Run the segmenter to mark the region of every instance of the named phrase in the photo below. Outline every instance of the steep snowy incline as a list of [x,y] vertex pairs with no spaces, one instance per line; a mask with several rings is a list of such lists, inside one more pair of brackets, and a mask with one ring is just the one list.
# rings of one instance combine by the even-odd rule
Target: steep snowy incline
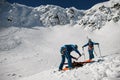
[[48,80],[66,80],[64,79],[71,80],[88,80],[89,77],[89,80],[120,80],[120,55],[119,57],[120,53],[120,49],[119,48],[118,52],[116,52],[107,56],[104,56],[104,57],[101,61],[92,63],[89,63],[80,68],[74,69],[69,71],[63,72],[59,72],[54,70],[56,69],[53,69],[46,71],[41,72],[32,76],[26,78],[20,79],[18,80],[39,80],[41,79],[46,80],[50,79]]
[[[6,46],[3,45],[5,50],[6,51],[1,51],[0,56],[0,80],[15,80],[19,78],[30,76],[41,72],[43,73],[45,73],[41,71],[46,71],[46,75],[48,73],[49,75],[49,71],[47,71],[45,70],[53,69],[57,70],[58,67],[61,59],[59,50],[62,45],[67,44],[78,44],[79,49],[82,54],[82,51],[81,46],[85,44],[87,41],[87,36],[91,38],[93,41],[98,42],[100,43],[101,53],[102,51],[102,56],[110,55],[111,54],[114,56],[114,53],[118,53],[120,52],[118,51],[120,46],[118,43],[120,42],[119,33],[120,35],[120,22],[115,23],[111,21],[112,22],[107,23],[107,25],[102,28],[103,29],[97,31],[91,32],[84,30],[78,25],[73,26],[73,27],[69,25],[65,26],[61,26],[46,28],[39,27],[29,28],[19,28],[13,27],[9,28],[2,32],[2,33],[5,33],[0,36],[4,36],[1,38],[7,37],[3,35],[6,33],[8,35],[8,39],[5,44],[9,44]],[[8,42],[10,41],[14,42],[17,46],[14,48],[10,48],[8,47],[13,46]],[[96,60],[100,55],[99,56],[99,51],[97,46],[95,46],[95,51],[97,52],[98,56],[94,56],[96,57]],[[17,43],[13,41],[15,40],[13,39],[18,40],[16,39],[20,40],[20,44],[18,46]],[[85,48],[86,58],[87,59],[88,59],[87,48]],[[84,61],[84,56],[83,56],[77,61]],[[9,34],[9,30],[14,32],[14,30],[17,31],[13,34]],[[97,69],[97,67],[99,68],[99,64],[98,66],[96,62],[95,65]],[[60,79],[64,79],[63,78],[67,79],[70,78],[67,76],[68,78],[64,77]],[[76,56],[78,55],[73,54],[74,52],[72,54],[72,55]],[[82,79],[78,76],[75,76],[80,79]],[[75,73],[69,72],[71,73],[71,75]],[[41,78],[43,76],[41,76],[37,78]],[[89,66],[85,67],[88,68],[89,68]],[[118,54],[116,57],[118,56],[120,55]],[[111,57],[113,58],[111,59],[115,58],[115,57]],[[84,74],[81,76],[85,76]],[[109,63],[104,62],[107,64]],[[108,62],[110,60],[109,58]],[[101,71],[102,69],[102,68],[100,69]],[[98,75],[97,79],[99,77]],[[52,76],[51,74],[50,77]],[[87,75],[90,76],[92,75]]]
[[[79,37],[77,36],[81,36],[88,32],[84,31],[83,31],[78,27],[70,27],[69,25],[67,26],[59,26],[52,28],[44,28],[40,27],[32,28],[23,28],[11,27],[4,30],[2,30],[1,35],[2,36],[0,39],[2,41],[0,47],[1,47],[0,60],[0,80],[10,80],[18,78],[32,75],[40,72],[46,70],[56,67],[58,67],[60,60],[60,55],[59,51],[60,47],[61,46],[68,43],[78,44],[79,46],[79,42],[82,45],[79,40]],[[9,43],[15,43],[13,39],[17,40],[16,39],[20,40],[20,44],[16,46],[15,48],[10,48],[14,46],[13,45]],[[12,30],[15,33],[13,34],[12,35]],[[55,56],[53,59],[53,55]],[[70,37],[73,36],[75,37]],[[11,31],[11,35],[10,33]],[[82,40],[81,38],[80,40]],[[76,32],[73,32],[74,31]],[[6,35],[8,36],[5,36]],[[2,40],[3,39],[5,40]],[[5,46],[6,45],[8,46]]]

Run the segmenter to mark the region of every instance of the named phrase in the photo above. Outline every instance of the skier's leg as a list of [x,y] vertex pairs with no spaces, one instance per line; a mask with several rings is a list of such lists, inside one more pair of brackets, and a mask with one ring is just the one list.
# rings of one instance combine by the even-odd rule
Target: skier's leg
[[68,66],[70,70],[72,67],[72,59],[70,55],[70,53],[66,53],[66,57],[68,61]]
[[65,60],[65,55],[61,55],[62,59],[61,64],[60,62],[59,70],[62,70]]
[[89,58],[90,60],[94,58],[93,50],[91,50],[87,51],[89,52]]

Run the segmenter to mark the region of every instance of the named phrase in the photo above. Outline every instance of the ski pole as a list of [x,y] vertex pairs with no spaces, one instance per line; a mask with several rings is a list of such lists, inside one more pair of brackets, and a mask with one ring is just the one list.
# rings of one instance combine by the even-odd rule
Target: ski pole
[[99,45],[98,45],[100,56],[102,59],[101,51]]
[[97,56],[95,49],[94,51],[95,55]]
[[84,59],[85,61],[85,57],[84,48],[82,48],[84,57]]
[[77,61],[80,57],[80,56],[77,58]]

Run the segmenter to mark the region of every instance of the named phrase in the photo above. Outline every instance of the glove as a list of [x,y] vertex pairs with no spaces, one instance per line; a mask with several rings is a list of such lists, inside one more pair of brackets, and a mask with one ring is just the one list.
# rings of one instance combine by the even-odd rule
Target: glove
[[75,60],[78,60],[78,58],[75,58]]
[[100,44],[98,42],[98,48]]
[[99,46],[99,43],[98,44]]
[[82,50],[84,50],[84,47],[82,47]]

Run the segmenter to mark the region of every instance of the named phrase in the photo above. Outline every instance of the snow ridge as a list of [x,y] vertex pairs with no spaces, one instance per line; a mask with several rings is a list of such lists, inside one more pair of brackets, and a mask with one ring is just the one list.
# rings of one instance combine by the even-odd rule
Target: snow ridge
[[92,30],[103,28],[101,27],[103,26],[107,23],[105,22],[109,22],[112,21],[116,23],[117,22],[120,20],[120,1],[119,0],[117,1],[111,1],[97,4],[90,9],[86,11],[85,12],[85,16],[83,16],[81,20],[79,22],[80,26],[81,24],[82,26]]
[[[3,26],[19,26],[26,27],[41,26],[48,26],[63,25],[70,23],[70,19],[71,20],[75,21],[78,20],[79,15],[80,17],[84,15],[83,11],[79,10],[77,10],[77,9],[73,7],[65,9],[61,7],[53,5],[42,5],[38,7],[32,8],[34,7],[27,7],[27,6],[16,3],[12,4],[6,3],[2,5],[0,5],[0,7],[2,7],[0,11],[3,13],[0,16],[2,19],[1,23],[0,21],[1,26],[0,24],[1,28]],[[3,22],[5,23],[7,24],[3,24]]]
[[120,19],[120,1],[118,0],[112,0],[110,1],[97,4],[90,9],[88,10],[79,10],[73,7],[67,8],[65,9],[61,7],[54,5],[42,5],[38,7],[30,7],[23,5],[15,3],[13,4],[8,3],[4,3],[4,5],[0,5],[1,9],[0,8],[0,12],[2,12],[0,16],[2,19],[2,21],[0,21],[0,25],[1,27],[4,26],[4,27],[7,26],[31,27],[36,26],[45,26],[43,27],[59,25],[72,24],[70,25],[79,24],[80,26],[84,26],[82,27],[93,30],[98,29],[99,29],[106,24],[106,22],[114,21],[115,23],[119,21]]

